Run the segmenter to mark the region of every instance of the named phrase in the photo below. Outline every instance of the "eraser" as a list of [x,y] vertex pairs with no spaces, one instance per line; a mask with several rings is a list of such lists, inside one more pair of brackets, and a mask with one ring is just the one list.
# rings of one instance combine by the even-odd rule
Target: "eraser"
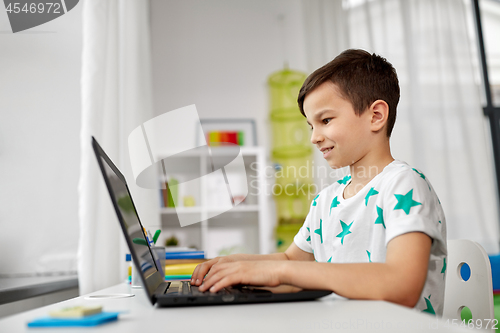
[[102,306],[75,306],[73,307],[69,307],[58,310],[52,311],[49,313],[52,318],[79,318],[100,313],[102,312]]

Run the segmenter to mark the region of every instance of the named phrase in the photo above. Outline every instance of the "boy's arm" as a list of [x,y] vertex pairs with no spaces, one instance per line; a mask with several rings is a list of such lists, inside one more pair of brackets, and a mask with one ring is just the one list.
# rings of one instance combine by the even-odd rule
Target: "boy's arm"
[[277,261],[286,260],[309,261],[314,261],[314,254],[303,251],[294,244],[293,242],[292,245],[287,249],[285,253],[277,253],[264,255],[256,254],[238,254],[215,258],[198,265],[195,269],[192,275],[191,282],[192,284],[197,286],[201,285],[205,276],[215,264],[234,262],[239,261]]
[[420,232],[412,232],[395,237],[388,243],[385,263],[345,263],[341,264],[294,261],[271,261],[223,263],[212,268],[199,290],[203,291],[209,289],[214,292],[228,286],[241,283],[245,284],[275,286],[282,284],[292,285],[305,289],[316,289],[331,290],[340,295],[348,298],[385,300],[410,307],[414,307],[418,301],[426,279],[432,241],[430,237]]

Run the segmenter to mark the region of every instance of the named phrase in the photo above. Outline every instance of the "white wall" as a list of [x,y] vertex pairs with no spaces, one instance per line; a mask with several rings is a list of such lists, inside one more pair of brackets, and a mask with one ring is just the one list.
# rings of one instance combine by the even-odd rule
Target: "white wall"
[[80,84],[82,29],[81,12],[82,5],[78,4],[75,8],[57,19],[26,31],[13,34],[3,4],[0,10],[0,203],[0,274],[23,273],[76,270],[76,256],[78,237],[77,202],[77,186],[79,171]]
[[[195,103],[201,118],[253,118],[257,121],[258,145],[268,145],[269,138],[267,78],[271,73],[283,69],[286,54],[290,68],[306,72],[301,5],[300,0],[182,0],[151,0],[154,103],[156,115]],[[277,18],[284,15],[283,24]]]

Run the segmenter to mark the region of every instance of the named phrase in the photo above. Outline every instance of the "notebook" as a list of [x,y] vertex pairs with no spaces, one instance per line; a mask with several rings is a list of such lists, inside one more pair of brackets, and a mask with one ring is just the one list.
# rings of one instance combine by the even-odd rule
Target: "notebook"
[[[321,290],[302,290],[298,288],[287,286],[272,288],[261,288],[239,285],[226,288],[216,293],[200,292],[196,286],[191,286],[188,281],[165,281],[165,277],[160,274],[158,269],[161,261],[151,249],[146,239],[145,232],[132,198],[125,177],[110,159],[96,140],[92,136],[92,145],[120,225],[133,260],[140,275],[145,293],[152,304],[160,306],[187,306],[225,304],[275,302],[313,300],[328,295],[331,291]],[[137,238],[141,238],[145,241],[132,241]]]

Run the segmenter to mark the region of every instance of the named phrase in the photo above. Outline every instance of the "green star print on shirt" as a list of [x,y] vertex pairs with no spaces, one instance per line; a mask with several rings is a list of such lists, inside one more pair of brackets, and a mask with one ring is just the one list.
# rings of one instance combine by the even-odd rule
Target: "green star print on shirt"
[[365,197],[365,206],[367,206],[369,198],[374,195],[376,195],[380,192],[377,191],[372,187],[369,191]]
[[377,214],[378,216],[375,222],[375,224],[382,224],[384,228],[386,228],[383,217],[383,209],[377,206],[376,205]]
[[443,258],[443,266],[441,272],[443,275],[443,280],[445,277],[445,275],[444,275],[446,271],[446,258],[447,257]]
[[319,196],[319,193],[313,200],[313,206],[316,206],[317,204],[316,200]]
[[419,172],[417,169],[413,168],[412,170],[416,172],[416,173],[420,175],[421,178],[425,180],[426,178],[424,174]]
[[430,191],[431,190],[430,186],[426,179],[425,175],[414,168],[411,170],[415,171],[427,184]]
[[353,223],[352,221],[351,224],[347,225],[347,224],[340,220],[341,225],[343,230],[341,230],[343,231],[336,236],[337,237],[341,238],[341,243],[343,246],[343,241],[345,236],[352,233],[350,230],[349,230]]
[[424,297],[426,304],[427,308],[422,311],[423,312],[435,315],[435,311],[430,301],[430,299],[431,295],[427,298]]
[[330,213],[331,215],[331,210],[332,208],[336,208],[340,203],[338,200],[338,196],[336,196],[333,200],[330,206]]
[[412,199],[413,193],[413,189],[406,194],[404,195],[399,194],[395,194],[395,196],[398,201],[398,202],[395,207],[394,210],[402,209],[408,216],[409,213],[411,208],[415,206],[422,205],[421,203],[416,201]]
[[322,230],[322,219],[320,219],[320,228],[315,230],[314,232],[320,236],[321,242],[322,243],[323,243]]
[[343,178],[343,179],[337,181],[338,183],[343,185],[347,184],[347,182],[352,178],[350,177],[352,176],[348,175],[344,177]]

